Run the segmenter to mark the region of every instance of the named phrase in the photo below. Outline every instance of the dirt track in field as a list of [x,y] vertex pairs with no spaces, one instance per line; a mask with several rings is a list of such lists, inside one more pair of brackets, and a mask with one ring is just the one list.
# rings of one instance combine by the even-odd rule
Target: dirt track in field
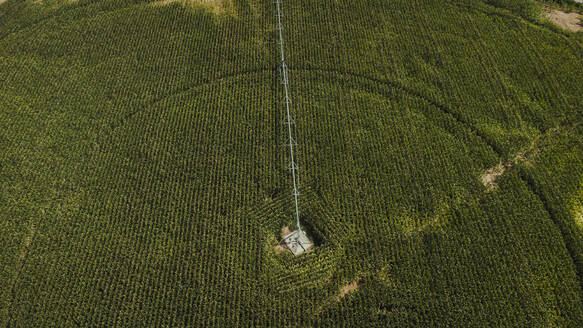
[[359,278],[348,284],[346,285],[341,288],[340,292],[336,297],[336,301],[338,301],[343,298],[348,294],[358,289],[362,283],[361,279]]
[[583,31],[582,19],[583,17],[580,13],[574,12],[567,12],[560,10],[548,8],[544,10],[544,15],[549,19],[556,25],[566,30],[572,31],[574,32]]
[[506,170],[507,169],[512,167],[512,163],[506,162],[502,163],[502,162],[494,167],[487,170],[482,174],[481,179],[482,183],[487,189],[487,191],[493,191],[497,186],[497,181],[499,177],[503,175]]

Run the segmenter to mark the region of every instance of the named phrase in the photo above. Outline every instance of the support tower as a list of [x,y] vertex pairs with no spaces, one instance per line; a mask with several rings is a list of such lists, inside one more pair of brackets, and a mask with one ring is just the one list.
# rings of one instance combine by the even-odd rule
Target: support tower
[[282,7],[281,0],[276,0],[279,40],[281,60],[280,67],[281,80],[284,87],[284,97],[283,101],[285,106],[285,115],[284,124],[286,129],[287,137],[286,145],[289,149],[289,156],[290,164],[289,168],[292,176],[292,196],[294,197],[295,215],[297,230],[285,236],[284,237],[284,242],[294,255],[298,255],[309,249],[312,245],[311,241],[307,238],[305,232],[301,230],[300,220],[298,198],[299,197],[298,186],[298,168],[295,162],[294,151],[295,141],[293,137],[292,126],[295,122],[290,113],[291,97],[289,90],[289,72],[285,60],[282,18]]

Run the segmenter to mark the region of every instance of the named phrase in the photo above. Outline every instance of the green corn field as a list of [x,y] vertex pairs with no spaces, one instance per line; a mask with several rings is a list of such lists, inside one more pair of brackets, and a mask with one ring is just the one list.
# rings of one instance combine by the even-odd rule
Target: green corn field
[[298,257],[277,247],[284,227],[296,229],[285,140],[276,10],[273,0],[0,0],[0,327],[583,327],[583,32],[564,30],[545,16],[549,9],[583,13],[583,5],[569,0],[283,0],[285,43],[297,145],[301,223],[316,246]]

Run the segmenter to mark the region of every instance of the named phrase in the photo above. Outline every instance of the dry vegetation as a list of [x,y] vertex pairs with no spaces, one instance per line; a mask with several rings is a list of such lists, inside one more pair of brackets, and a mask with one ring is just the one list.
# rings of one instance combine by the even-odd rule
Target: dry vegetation
[[486,170],[480,177],[482,184],[486,187],[486,191],[489,192],[495,189],[498,184],[498,180],[506,171],[511,169],[516,165],[520,163],[528,165],[534,165],[542,151],[548,146],[548,142],[556,135],[562,131],[571,130],[579,124],[575,124],[571,126],[556,127],[549,129],[546,133],[542,134],[533,140],[529,146],[515,154],[513,158],[509,160],[501,162],[495,166]]
[[201,6],[205,7],[209,9],[213,12],[217,14],[221,14],[226,13],[232,11],[233,5],[231,0],[160,0],[153,3],[155,5],[167,5],[173,3],[179,3],[185,6]]
[[356,290],[360,287],[362,283],[362,279],[361,278],[357,278],[357,279],[350,283],[341,287],[340,292],[335,298],[336,301],[338,301],[345,297],[348,294]]
[[488,192],[494,190],[497,186],[497,182],[500,176],[502,176],[504,172],[508,169],[512,168],[513,164],[512,162],[502,162],[497,165],[487,170],[482,174],[481,179],[482,183],[486,188]]
[[[538,26],[514,11],[531,0],[491,0],[501,7],[484,5],[484,0],[445,1],[425,0],[356,1],[284,1],[286,52],[294,65],[292,93],[300,146],[302,218],[319,248],[296,258],[278,241],[295,227],[279,123],[282,113],[276,23],[273,1],[191,0],[91,0],[56,11],[51,6],[74,0],[8,0],[0,8],[0,245],[0,327],[134,326],[253,327],[388,327],[474,326],[479,327],[583,327],[583,241],[572,220],[583,223],[583,201],[567,202],[583,179],[583,129],[565,130],[547,139],[549,127],[582,122],[583,68],[578,50],[579,35]],[[486,194],[480,177],[491,168],[487,174],[494,190]]]
[[571,200],[571,212],[574,219],[575,223],[583,234],[583,179],[580,183],[580,187]]
[[317,315],[321,313],[328,307],[337,302],[341,300],[349,294],[357,290],[362,284],[362,277],[358,277],[350,283],[345,285],[341,287],[339,293],[330,298],[316,310],[314,314]]
[[289,226],[284,226],[281,231],[281,236],[279,241],[277,245],[273,247],[277,254],[282,253],[288,250],[284,243],[283,242],[283,238],[288,234],[292,232]]
[[578,226],[583,230],[583,207],[580,207],[575,213],[575,221]]
[[449,207],[442,205],[440,209],[434,214],[430,216],[416,219],[412,218],[408,218],[403,222],[405,222],[404,231],[409,235],[415,234],[415,233],[439,230],[447,223],[447,214]]
[[582,21],[583,17],[580,13],[574,12],[568,12],[561,10],[550,8],[546,8],[543,15],[556,25],[566,30],[574,32],[583,31],[583,26]]
[[508,170],[512,169],[516,165],[520,163],[526,163],[533,164],[541,150],[542,145],[538,145],[540,142],[538,138],[527,150],[519,152],[515,155],[513,159],[509,161],[505,161],[501,162],[495,166],[485,171],[481,176],[482,184],[486,187],[488,192],[493,190],[497,187],[498,183],[498,179]]

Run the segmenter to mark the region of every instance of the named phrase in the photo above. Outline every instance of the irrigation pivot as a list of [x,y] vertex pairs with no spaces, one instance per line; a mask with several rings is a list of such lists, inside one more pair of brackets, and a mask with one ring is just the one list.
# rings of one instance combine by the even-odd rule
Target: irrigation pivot
[[285,236],[284,241],[286,245],[294,255],[299,255],[309,249],[312,245],[305,232],[301,230],[299,211],[298,196],[299,198],[298,186],[297,167],[294,156],[294,148],[295,142],[293,137],[292,128],[293,120],[290,112],[291,98],[289,90],[288,68],[285,62],[285,57],[283,33],[281,0],[276,0],[280,51],[281,57],[280,70],[282,82],[284,89],[285,119],[284,123],[287,128],[287,141],[285,145],[289,147],[290,167],[292,175],[292,180],[293,186],[292,195],[294,199],[297,230]]

